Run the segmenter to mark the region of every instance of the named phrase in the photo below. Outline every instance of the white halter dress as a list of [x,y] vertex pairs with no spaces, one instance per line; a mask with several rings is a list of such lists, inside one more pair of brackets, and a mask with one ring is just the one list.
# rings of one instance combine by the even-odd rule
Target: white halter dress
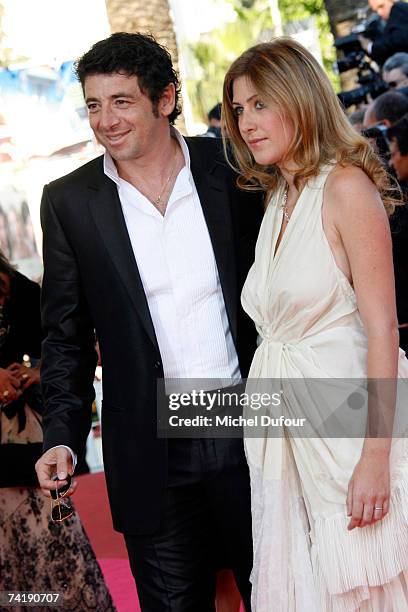
[[[372,526],[347,531],[346,499],[348,483],[361,452],[363,437],[271,437],[266,428],[263,437],[246,437],[245,444],[251,477],[254,553],[252,605],[254,612],[346,612],[353,610],[384,612],[408,612],[408,447],[406,438],[394,439],[391,457],[392,494],[389,514],[381,521]],[[325,180],[333,165],[327,165],[303,190],[275,254],[275,250],[282,222],[283,189],[278,189],[268,205],[257,242],[255,259],[242,292],[242,306],[256,324],[260,342],[254,356],[249,376],[249,387],[262,379],[298,379],[365,379],[367,372],[367,338],[358,310],[353,288],[337,266],[323,229],[321,213]],[[286,414],[300,414],[304,411],[321,412],[325,404],[295,405],[306,401],[305,396],[293,394],[285,401]],[[399,362],[399,377],[408,379],[408,361],[400,349]],[[408,408],[406,403],[397,409],[406,419]]]

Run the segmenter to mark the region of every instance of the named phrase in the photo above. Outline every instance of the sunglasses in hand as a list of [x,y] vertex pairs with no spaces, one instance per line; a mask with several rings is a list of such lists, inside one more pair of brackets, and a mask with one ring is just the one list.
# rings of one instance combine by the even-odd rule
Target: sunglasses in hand
[[[50,491],[51,495],[51,517],[53,522],[62,522],[72,516],[74,510],[69,497],[66,497],[71,485],[71,475],[68,474],[66,478],[67,484],[58,489],[52,490]],[[59,479],[56,474],[51,480],[58,481]]]

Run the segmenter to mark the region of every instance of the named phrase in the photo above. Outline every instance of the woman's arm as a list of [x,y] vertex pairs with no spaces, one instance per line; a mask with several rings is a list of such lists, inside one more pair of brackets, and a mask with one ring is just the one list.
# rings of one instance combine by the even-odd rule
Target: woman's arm
[[388,219],[377,189],[362,170],[354,167],[337,168],[328,179],[325,196],[326,220],[338,253],[344,252],[343,261],[351,278],[356,295],[358,307],[368,337],[367,377],[369,381],[368,432],[363,447],[361,458],[356,467],[350,482],[347,502],[348,512],[351,517],[349,528],[362,527],[383,518],[388,511],[389,501],[389,459],[395,403],[395,380],[397,376],[398,342],[398,326],[396,312],[391,238]]

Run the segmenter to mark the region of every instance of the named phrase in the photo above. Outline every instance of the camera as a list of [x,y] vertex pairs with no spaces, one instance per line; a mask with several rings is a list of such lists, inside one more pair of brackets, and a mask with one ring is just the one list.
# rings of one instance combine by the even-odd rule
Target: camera
[[368,96],[370,96],[372,100],[388,90],[388,85],[382,81],[380,77],[374,73],[369,81],[365,84],[353,90],[340,92],[338,95],[339,100],[345,108],[363,103],[368,103]]
[[338,94],[339,99],[345,108],[353,105],[357,105],[363,102],[368,103],[368,95],[373,99],[388,90],[388,85],[383,82],[379,73],[372,63],[367,59],[366,54],[360,43],[359,35],[374,41],[381,34],[383,29],[382,22],[378,15],[374,15],[367,19],[363,20],[353,28],[350,35],[335,39],[335,48],[344,55],[335,64],[339,73],[343,73],[352,69],[357,69],[358,73],[357,81],[361,87],[348,91],[343,91]]
[[367,18],[361,21],[355,26],[351,29],[354,34],[361,35],[370,40],[373,41],[383,33],[384,29],[384,22],[378,14],[374,14]]
[[[373,41],[382,34],[384,27],[381,18],[377,15],[373,15],[369,18],[361,21],[351,28],[351,34],[335,39],[335,47],[347,57],[355,53],[365,53],[361,46],[359,39],[359,35]],[[339,67],[339,72],[342,72]]]

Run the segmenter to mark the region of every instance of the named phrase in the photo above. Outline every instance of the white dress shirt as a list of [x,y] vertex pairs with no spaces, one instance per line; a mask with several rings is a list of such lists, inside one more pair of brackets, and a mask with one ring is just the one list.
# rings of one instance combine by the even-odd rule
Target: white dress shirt
[[138,189],[119,176],[115,165],[109,153],[105,151],[104,162],[104,173],[116,183],[126,225],[146,296],[162,359],[165,379],[214,379],[211,388],[228,385],[239,380],[240,376],[237,353],[233,342],[211,241],[198,195],[190,169],[189,150],[183,138],[174,130],[184,156],[185,164],[176,179],[164,217]]

